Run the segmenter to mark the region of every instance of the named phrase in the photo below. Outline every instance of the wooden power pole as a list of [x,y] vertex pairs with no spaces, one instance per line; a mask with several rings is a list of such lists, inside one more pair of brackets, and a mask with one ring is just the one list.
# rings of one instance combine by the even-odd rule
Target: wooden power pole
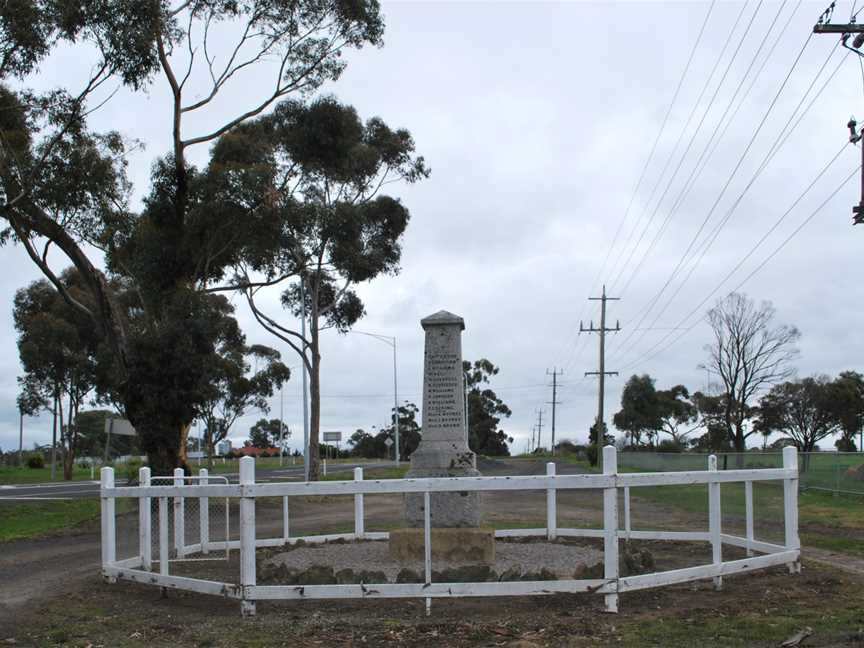
[[557,376],[562,375],[564,370],[559,371],[554,367],[551,373],[547,370],[546,374],[552,376],[552,401],[546,402],[552,405],[551,432],[551,452],[554,457],[555,451],[556,425],[556,405],[561,404],[557,399]]
[[[851,16],[848,23],[831,23],[835,6],[833,1],[826,10],[822,13],[813,29],[813,34],[839,34],[843,47],[855,53],[859,56],[864,57],[860,49],[864,43],[864,25],[856,22],[856,15]],[[864,224],[864,142],[861,142],[864,129],[856,131],[857,123],[853,117],[847,125],[850,132],[849,140],[853,143],[861,143],[862,158],[861,181],[861,198],[858,205],[853,206],[853,225]],[[852,34],[856,34],[851,46],[847,43]]]
[[605,332],[620,332],[620,325],[617,321],[614,328],[606,328],[606,301],[616,301],[620,299],[606,296],[604,284],[601,297],[588,297],[592,301],[601,301],[601,318],[599,328],[595,328],[592,320],[586,329],[580,321],[580,332],[599,333],[599,371],[585,372],[585,375],[599,375],[598,413],[596,423],[597,428],[596,445],[598,465],[602,465],[602,453],[604,430],[604,407],[605,375],[619,375],[614,371],[605,371]]

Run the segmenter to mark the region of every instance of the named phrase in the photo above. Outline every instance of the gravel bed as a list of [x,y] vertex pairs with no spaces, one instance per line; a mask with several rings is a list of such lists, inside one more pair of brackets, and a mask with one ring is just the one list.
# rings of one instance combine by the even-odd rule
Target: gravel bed
[[[404,567],[422,574],[424,569],[423,561],[396,562],[389,555],[387,541],[363,541],[343,544],[329,543],[299,547],[272,556],[263,563],[265,567],[283,566],[300,571],[316,566],[332,567],[336,571],[343,569],[378,571],[383,572],[391,582]],[[517,566],[524,572],[537,572],[543,569],[553,572],[560,578],[571,578],[579,566],[591,567],[602,561],[602,552],[592,547],[560,542],[538,541],[526,542],[496,541],[494,564],[488,565],[499,574]],[[441,560],[433,560],[433,571],[463,566],[467,563],[453,563]]]

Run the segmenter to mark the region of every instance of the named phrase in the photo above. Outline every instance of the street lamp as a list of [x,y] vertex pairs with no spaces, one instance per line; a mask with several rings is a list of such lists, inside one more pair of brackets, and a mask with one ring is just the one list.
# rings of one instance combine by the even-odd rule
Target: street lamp
[[398,404],[397,370],[396,349],[396,337],[354,330],[349,332],[374,338],[392,347],[393,351],[393,373],[394,395],[394,408],[393,419],[395,434],[395,462],[397,466],[400,464],[400,432],[399,427]]

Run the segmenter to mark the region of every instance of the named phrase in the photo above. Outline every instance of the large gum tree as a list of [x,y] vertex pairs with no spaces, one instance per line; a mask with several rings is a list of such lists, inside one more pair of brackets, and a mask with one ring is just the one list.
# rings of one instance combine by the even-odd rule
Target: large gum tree
[[[381,44],[383,25],[376,0],[16,0],[0,4],[0,216],[6,224],[1,239],[19,244],[69,305],[88,318],[113,356],[124,411],[138,430],[152,467],[160,474],[184,463],[188,428],[201,399],[216,349],[209,287],[223,279],[243,256],[246,243],[270,230],[270,193],[250,191],[243,210],[212,209],[212,169],[198,170],[189,160],[194,149],[211,145],[288,96],[302,98],[341,76],[343,49]],[[158,84],[169,91],[162,106],[170,148],[154,161],[150,187],[139,189],[144,198],[140,208],[133,207],[126,169],[129,138],[136,138],[139,115],[132,113],[121,134],[93,132],[91,115],[120,90],[128,106]],[[60,47],[77,49],[62,64],[79,65],[63,78],[85,77],[80,85],[37,91],[40,69]],[[74,265],[89,296],[86,302],[74,298],[59,279],[61,267]],[[111,286],[119,282],[137,292],[134,326],[129,324],[128,311]]]

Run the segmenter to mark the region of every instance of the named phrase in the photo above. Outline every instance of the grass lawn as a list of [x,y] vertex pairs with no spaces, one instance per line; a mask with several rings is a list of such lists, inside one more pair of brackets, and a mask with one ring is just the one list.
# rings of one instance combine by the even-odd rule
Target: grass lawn
[[[0,484],[6,485],[51,482],[50,466],[39,469],[32,469],[25,466],[0,466]],[[87,480],[91,479],[91,472],[89,468],[83,468],[76,465],[73,471],[73,480]],[[58,464],[57,468],[55,482],[63,482],[63,477],[62,467]],[[94,473],[94,479],[99,480],[99,471],[97,467]]]
[[6,502],[0,504],[0,541],[39,536],[62,530],[70,529],[84,522],[95,519],[100,515],[100,499],[81,499],[18,503]]

